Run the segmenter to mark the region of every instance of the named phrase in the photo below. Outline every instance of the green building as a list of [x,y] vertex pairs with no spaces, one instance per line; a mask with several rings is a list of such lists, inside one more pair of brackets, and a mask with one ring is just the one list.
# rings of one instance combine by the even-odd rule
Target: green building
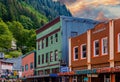
[[57,82],[58,80],[57,78],[53,78],[53,77],[57,77],[57,73],[60,72],[60,67],[63,66],[68,66],[69,59],[68,42],[69,37],[73,37],[81,34],[85,32],[89,29],[93,28],[98,22],[88,19],[78,18],[72,17],[60,16],[37,30],[36,29],[37,37],[36,44],[37,48],[36,51],[36,77],[39,78],[39,81],[44,80],[45,82],[49,82],[49,81],[53,82]]

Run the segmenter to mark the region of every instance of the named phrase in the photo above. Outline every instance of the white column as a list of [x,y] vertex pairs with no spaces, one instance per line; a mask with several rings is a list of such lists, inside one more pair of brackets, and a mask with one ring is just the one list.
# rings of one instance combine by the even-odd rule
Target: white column
[[88,30],[87,33],[87,57],[88,69],[91,69],[91,30]]
[[69,38],[69,65],[70,71],[72,71],[71,68],[71,38]]
[[110,67],[114,67],[114,21],[112,19],[109,23],[109,44],[110,48],[109,46],[110,51],[109,49],[109,56],[110,54],[109,58],[110,62]]

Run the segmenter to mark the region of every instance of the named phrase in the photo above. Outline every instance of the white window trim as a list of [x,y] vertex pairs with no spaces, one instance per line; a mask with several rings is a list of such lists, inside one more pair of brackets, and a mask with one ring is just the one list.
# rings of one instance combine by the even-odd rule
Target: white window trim
[[[83,53],[82,49],[83,51],[83,46],[86,45],[86,49],[87,47],[87,45],[86,44],[81,44],[81,59],[86,59],[86,57],[82,57],[84,56],[83,55],[82,51]],[[86,56],[87,56],[87,49],[86,50]]]
[[[94,57],[100,56],[98,55],[100,54],[95,55],[95,42],[99,42],[99,40],[94,40],[94,49],[93,47],[94,51]],[[100,47],[100,46],[99,45],[99,47]]]
[[73,56],[74,60],[74,61],[79,59],[80,58],[76,59],[75,58],[75,48],[78,48],[78,46],[75,46],[73,49],[73,54],[74,58]]
[[117,39],[118,43],[117,41],[118,49],[117,47],[119,53],[120,51],[120,43],[119,45],[120,40],[119,42],[120,33],[118,33],[117,37],[118,41]]
[[107,37],[103,37],[105,38],[102,38],[102,55],[107,55],[108,53],[108,43],[107,45],[107,52],[105,53],[103,53],[103,40],[106,39],[107,39],[107,44],[108,42],[108,38]]

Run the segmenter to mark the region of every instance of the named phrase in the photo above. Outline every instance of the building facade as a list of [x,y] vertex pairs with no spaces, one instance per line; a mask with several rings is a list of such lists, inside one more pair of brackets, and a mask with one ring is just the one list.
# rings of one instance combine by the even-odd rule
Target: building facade
[[33,76],[34,76],[35,62],[35,56],[36,52],[34,51],[32,51],[26,54],[22,57],[22,76],[23,78],[27,78]]
[[[77,18],[61,16],[57,18],[40,28],[36,31],[37,35],[37,49],[36,54],[37,52],[36,59],[36,74],[40,76],[38,77],[46,77],[45,81],[51,80],[52,82],[56,81],[54,82],[58,81],[58,79],[52,77],[56,77],[55,74],[59,72],[60,72],[60,67],[63,66],[68,66],[69,57],[68,52],[69,54],[68,41],[69,37],[73,37],[79,35],[84,32],[88,30],[89,29],[93,28],[98,22],[88,19]],[[49,78],[50,77],[52,78]]]
[[120,23],[120,19],[114,19],[116,20],[111,20],[107,23],[101,23],[95,26],[96,27],[92,29],[87,31],[87,32],[76,37],[70,38],[69,41],[70,54],[68,55],[72,55],[69,58],[69,66],[71,70],[75,72],[75,74],[71,76],[70,82],[97,82],[119,82],[120,80],[120,58],[119,52],[120,48],[120,27],[119,29]]
[[13,71],[12,73],[13,67],[13,63],[12,62],[8,62],[4,60],[0,60],[0,81],[7,79],[9,79],[10,76],[12,76]]

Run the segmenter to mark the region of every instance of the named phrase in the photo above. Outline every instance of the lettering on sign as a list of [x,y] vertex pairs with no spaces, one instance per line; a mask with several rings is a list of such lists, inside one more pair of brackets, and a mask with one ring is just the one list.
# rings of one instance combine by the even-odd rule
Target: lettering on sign
[[105,26],[104,28],[94,31],[93,34],[99,33],[100,32],[106,30]]

